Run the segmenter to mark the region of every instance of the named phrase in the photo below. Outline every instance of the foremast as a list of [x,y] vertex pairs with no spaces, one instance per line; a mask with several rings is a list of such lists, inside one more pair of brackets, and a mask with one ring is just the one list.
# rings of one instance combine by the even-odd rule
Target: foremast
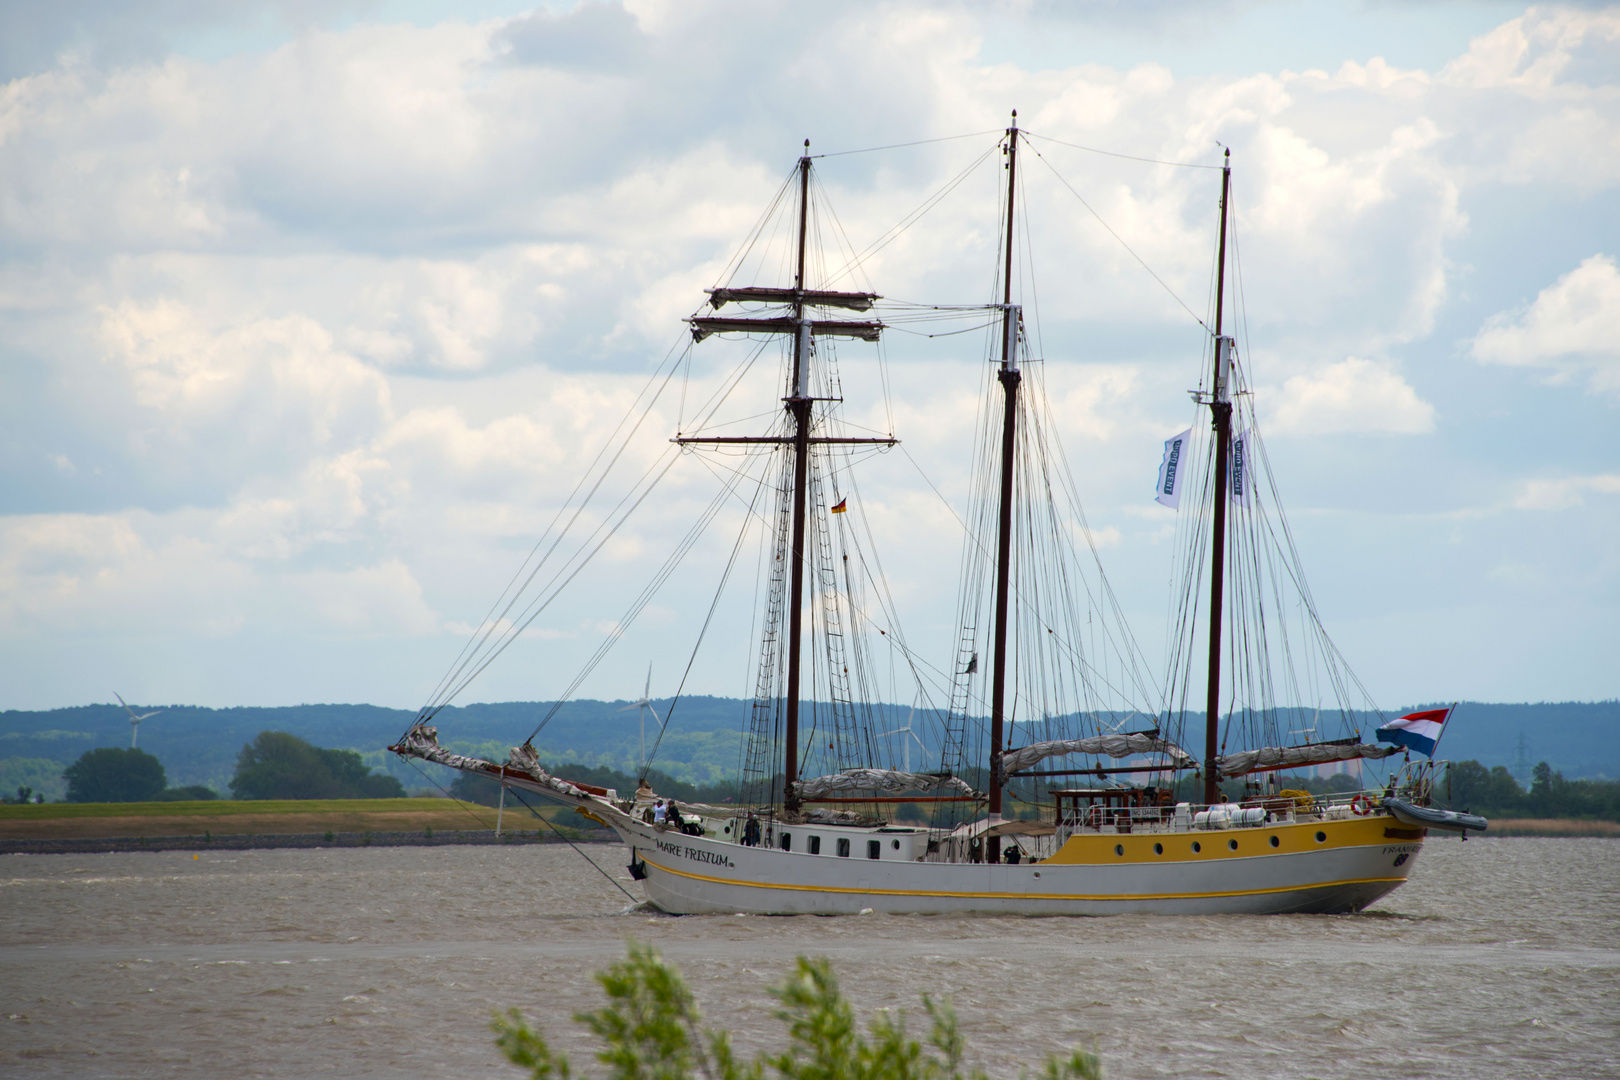
[[1230,182],[1230,149],[1223,158],[1214,324],[1214,349],[1212,389],[1208,402],[1211,409],[1215,459],[1215,483],[1212,528],[1210,615],[1204,766],[1204,803],[1215,804],[1219,796],[1219,710],[1229,444],[1231,415],[1230,382],[1232,339],[1223,334],[1224,291]]
[[[995,595],[988,800],[988,814],[992,825],[1001,819],[1003,799],[1002,755],[1005,742],[1005,707],[1008,660],[1008,618],[1018,397],[1021,380],[1017,354],[1019,309],[1012,304],[1012,291],[1018,126],[1016,109],[1007,132],[1007,209],[1004,247],[1002,348],[998,379],[1003,389],[1004,402],[1000,470],[1000,491]],[[988,840],[985,858],[990,863],[1000,862],[1000,835],[991,835]]]
[[716,309],[731,301],[789,305],[792,313],[785,317],[692,317],[689,321],[695,341],[723,331],[791,335],[791,372],[784,407],[790,419],[790,434],[783,436],[733,437],[678,437],[672,441],[682,445],[772,443],[791,445],[793,456],[793,483],[791,492],[789,598],[785,614],[788,624],[787,676],[784,691],[783,805],[788,814],[798,814],[802,800],[798,791],[802,679],[805,540],[811,447],[838,444],[895,445],[894,438],[847,438],[812,435],[814,424],[811,373],[814,337],[838,336],[876,342],[884,325],[879,321],[824,320],[811,317],[809,309],[817,307],[868,311],[877,294],[809,289],[806,280],[806,268],[811,162],[808,138],[797,166],[799,194],[794,283],[790,289],[767,287],[723,287],[709,290],[711,305]]
[[783,808],[789,813],[798,812],[799,728],[803,618],[804,543],[811,404],[808,382],[810,332],[805,320],[805,272],[809,193],[810,158],[807,152],[799,158],[800,198],[793,305],[795,329],[790,397],[784,402],[793,419],[794,477],[792,502],[788,672],[786,690]]

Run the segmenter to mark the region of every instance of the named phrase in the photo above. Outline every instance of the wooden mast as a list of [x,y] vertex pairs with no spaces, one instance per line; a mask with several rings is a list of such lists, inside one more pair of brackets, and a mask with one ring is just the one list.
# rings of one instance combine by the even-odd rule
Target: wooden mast
[[1214,335],[1215,340],[1213,386],[1210,401],[1215,452],[1215,486],[1212,529],[1213,534],[1204,775],[1204,803],[1213,805],[1219,797],[1219,776],[1217,767],[1226,516],[1231,405],[1229,392],[1231,340],[1223,335],[1223,300],[1229,206],[1230,152],[1227,148],[1223,162]]
[[788,638],[783,767],[785,812],[797,814],[802,800],[794,789],[800,770],[801,657],[803,645],[803,604],[809,455],[812,447],[838,445],[896,446],[894,437],[811,436],[813,396],[809,376],[813,337],[845,337],[876,343],[885,325],[880,320],[818,320],[806,309],[828,307],[867,312],[880,297],[873,293],[809,289],[806,282],[810,159],[808,138],[798,163],[799,197],[795,276],[791,289],[768,286],[720,286],[709,290],[710,304],[716,311],[731,301],[790,305],[791,315],[692,316],[687,319],[695,342],[715,334],[732,333],[790,335],[793,340],[791,377],[784,405],[792,419],[791,434],[759,436],[677,436],[670,441],[683,446],[792,444],[794,456],[789,579],[790,592],[784,617],[788,620]]
[[799,811],[799,800],[795,791],[798,772],[800,692],[801,688],[802,604],[804,569],[804,544],[811,401],[808,379],[810,333],[805,321],[805,273],[810,161],[807,138],[804,153],[799,160],[800,185],[798,237],[793,302],[795,333],[793,351],[793,374],[790,394],[786,404],[794,420],[794,488],[793,493],[790,583],[788,672],[787,676],[784,771],[784,809],[790,814]]
[[[993,823],[1001,819],[1002,797],[1001,757],[1005,741],[1005,704],[1008,651],[1008,612],[1018,388],[1021,380],[1017,357],[1017,310],[1010,301],[1013,264],[1016,178],[1017,116],[1015,109],[1007,133],[1008,176],[1004,274],[1002,359],[998,377],[1004,391],[1004,398],[995,601],[988,805],[989,820]],[[991,836],[986,846],[986,862],[1000,862],[1000,836]]]

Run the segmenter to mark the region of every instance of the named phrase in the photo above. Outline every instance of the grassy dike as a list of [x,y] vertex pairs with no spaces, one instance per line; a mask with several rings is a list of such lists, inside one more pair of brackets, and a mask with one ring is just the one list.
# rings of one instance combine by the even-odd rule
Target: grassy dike
[[[443,798],[404,799],[213,801],[78,804],[0,805],[0,840],[78,840],[153,837],[255,836],[342,833],[408,833],[494,830],[497,809]],[[507,805],[503,829],[551,832],[520,804]],[[595,825],[565,807],[539,806],[540,813],[559,827],[578,829]]]

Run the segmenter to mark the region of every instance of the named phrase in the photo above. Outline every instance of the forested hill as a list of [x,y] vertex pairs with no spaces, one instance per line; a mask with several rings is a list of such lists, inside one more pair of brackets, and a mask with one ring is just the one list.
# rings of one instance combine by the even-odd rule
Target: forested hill
[[[205,784],[225,793],[239,750],[262,730],[293,732],[319,746],[359,750],[370,765],[386,768],[411,788],[426,784],[422,774],[382,750],[407,728],[412,712],[365,705],[307,705],[277,708],[246,707],[219,709],[141,702],[136,711],[165,710],[141,724],[139,745],[162,760],[172,785]],[[1449,725],[1440,757],[1514,767],[1523,737],[1525,760],[1531,765],[1544,760],[1567,777],[1620,777],[1620,700],[1595,703],[1462,704]],[[59,773],[88,748],[129,745],[128,715],[117,703],[40,711],[0,712],[0,792],[26,784],[53,797],[63,788]],[[657,768],[693,783],[714,783],[735,775],[748,701],[694,696],[681,701],[657,755]],[[543,758],[633,771],[639,756],[639,713],[624,702],[574,701],[559,706],[535,742]],[[513,702],[446,708],[435,718],[445,747],[504,759],[507,748],[524,739],[555,708],[551,703]],[[905,707],[888,707],[884,728],[905,724]],[[658,734],[657,722],[647,717],[649,747]],[[660,700],[654,707],[665,716],[670,702]]]
[[[367,705],[305,705],[273,708],[241,707],[218,709],[158,703],[132,703],[138,713],[164,710],[140,724],[138,746],[161,759],[172,785],[204,784],[226,794],[240,749],[263,730],[292,732],[320,747],[358,750],[370,765],[385,768],[410,787],[425,786],[423,774],[383,750],[404,732],[414,717],[414,712]],[[126,711],[115,703],[39,711],[8,710],[0,714],[0,793],[24,784],[55,798],[65,787],[58,774],[85,751],[100,746],[129,746],[130,728]],[[732,775],[737,769],[738,740],[748,703],[730,699],[691,697],[682,700],[658,755],[659,767],[682,779],[705,784]],[[628,768],[639,758],[640,722],[637,711],[621,702],[575,701],[558,706],[535,743],[545,759]],[[509,747],[525,739],[554,708],[551,703],[511,702],[443,708],[436,718],[443,746],[503,760]],[[646,721],[649,748],[658,736],[658,722],[650,714]],[[653,703],[660,717],[668,714],[668,701]]]

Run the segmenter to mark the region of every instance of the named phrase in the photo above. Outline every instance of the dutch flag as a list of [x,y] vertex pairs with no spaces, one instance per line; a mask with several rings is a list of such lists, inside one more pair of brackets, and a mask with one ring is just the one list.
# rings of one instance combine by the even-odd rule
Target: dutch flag
[[1376,736],[1379,741],[1396,744],[1421,753],[1432,758],[1435,747],[1442,734],[1442,726],[1454,707],[1416,712],[1403,716],[1376,730]]

